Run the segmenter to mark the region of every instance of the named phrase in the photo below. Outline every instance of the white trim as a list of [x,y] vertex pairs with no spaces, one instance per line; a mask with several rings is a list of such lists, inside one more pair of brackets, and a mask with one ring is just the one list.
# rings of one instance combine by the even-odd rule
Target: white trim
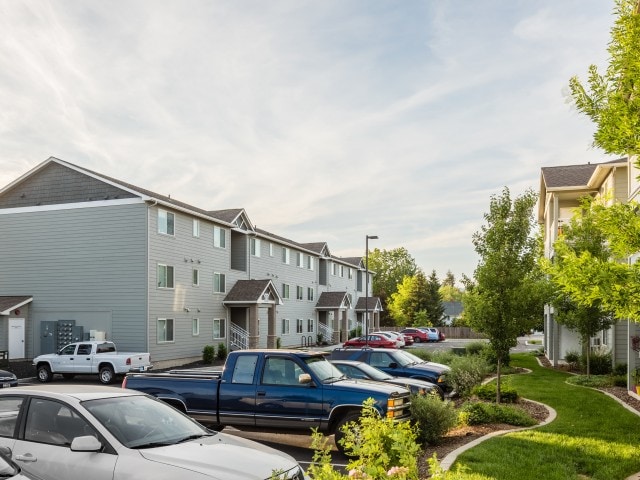
[[44,211],[51,211],[76,209],[122,205],[145,203],[141,198],[129,198],[127,199],[103,200],[102,201],[84,202],[47,205],[39,206],[21,207],[4,209],[0,209],[0,215],[19,213],[28,213]]
[[30,297],[30,298],[22,302],[12,306],[7,310],[3,311],[0,311],[0,315],[9,315],[11,311],[21,307],[33,301],[33,297]]

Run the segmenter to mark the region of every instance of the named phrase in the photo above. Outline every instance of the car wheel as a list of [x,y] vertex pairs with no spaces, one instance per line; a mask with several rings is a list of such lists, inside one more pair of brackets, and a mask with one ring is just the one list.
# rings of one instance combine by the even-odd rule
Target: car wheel
[[47,383],[52,381],[52,373],[49,366],[47,365],[42,365],[37,368],[37,376],[38,380],[42,383]]
[[421,341],[420,337],[414,337],[414,343],[420,343]]
[[[346,456],[350,456],[349,452],[345,451],[342,440],[344,439],[345,435],[343,431],[343,427],[347,424],[351,422],[355,422],[357,423],[360,417],[360,412],[347,412],[338,422],[335,429],[335,434],[334,439],[336,446],[341,453]],[[356,425],[354,428],[358,428]]]
[[115,375],[113,368],[110,366],[105,366],[100,369],[99,374],[99,378],[101,383],[106,384],[104,385],[110,384],[114,381]]

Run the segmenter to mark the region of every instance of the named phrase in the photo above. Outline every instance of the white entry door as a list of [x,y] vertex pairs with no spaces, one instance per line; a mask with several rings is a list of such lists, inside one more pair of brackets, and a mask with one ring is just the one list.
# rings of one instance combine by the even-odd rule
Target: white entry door
[[8,348],[8,355],[9,359],[18,359],[25,358],[25,318],[10,318],[9,321]]

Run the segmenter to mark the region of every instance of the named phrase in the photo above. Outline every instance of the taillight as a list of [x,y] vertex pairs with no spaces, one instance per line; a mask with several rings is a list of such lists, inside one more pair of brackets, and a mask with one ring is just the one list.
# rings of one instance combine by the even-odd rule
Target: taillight
[[127,358],[126,363],[126,365],[131,365],[131,358],[129,358],[131,357]]

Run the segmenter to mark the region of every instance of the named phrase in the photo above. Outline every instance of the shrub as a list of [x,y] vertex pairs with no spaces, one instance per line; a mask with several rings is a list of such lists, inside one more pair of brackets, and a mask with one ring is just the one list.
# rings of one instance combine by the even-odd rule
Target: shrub
[[343,442],[346,450],[355,457],[347,464],[348,476],[335,470],[331,463],[331,443],[314,428],[312,436],[312,447],[315,451],[312,462],[307,471],[308,476],[315,480],[336,480],[358,478],[394,478],[410,480],[418,480],[417,459],[420,451],[415,430],[408,422],[396,423],[393,419],[380,417],[374,406],[373,399],[365,401],[361,418],[357,423],[345,425]]
[[627,387],[627,379],[626,375],[616,375],[612,377],[612,379],[613,385],[617,387]]
[[480,402],[466,402],[460,409],[459,418],[461,423],[469,425],[476,425],[492,423],[504,423],[516,426],[532,426],[537,424],[537,421],[521,409],[508,405]]
[[360,326],[357,327],[349,331],[349,339],[362,336],[362,327]]
[[466,345],[466,354],[469,355],[481,355],[488,346],[489,345],[485,342],[479,341],[474,341],[467,344]]
[[411,353],[420,358],[426,361],[432,361],[432,352],[428,350],[422,349],[413,349],[412,348]]
[[580,354],[576,351],[567,351],[565,354],[565,360],[569,366],[569,367],[573,369],[577,369],[579,365],[580,361]]
[[429,353],[431,353],[431,357],[429,361],[446,365],[450,365],[458,356],[454,354],[451,350],[434,350]]
[[[612,358],[611,353],[603,349],[595,349],[590,353],[589,363],[590,367],[589,372],[594,375],[605,375],[611,373],[612,369]],[[580,361],[582,371],[586,371],[587,360],[586,355],[582,355]]]
[[625,363],[616,363],[613,369],[613,375],[618,376],[626,376],[627,372],[627,364]]
[[479,355],[455,357],[450,364],[451,371],[447,374],[447,381],[457,392],[463,399],[471,395],[473,388],[480,385],[482,381],[490,372],[490,367],[485,359]]
[[457,421],[457,415],[453,403],[448,401],[443,401],[436,395],[412,395],[411,409],[412,421],[417,427],[417,437],[419,442],[430,444],[437,444],[448,431],[456,425]]
[[218,360],[222,360],[222,361],[226,360],[227,354],[227,349],[225,344],[221,342],[218,346],[217,355]]
[[281,337],[277,337],[276,340],[276,348],[279,349],[281,348]]
[[[496,400],[496,383],[493,382],[475,387],[472,391],[472,393],[482,400],[491,402]],[[516,403],[519,397],[515,389],[506,383],[501,383],[501,403]]]
[[613,386],[613,377],[611,376],[592,375],[588,376],[584,375],[576,375],[567,379],[567,383],[594,388],[609,387]]
[[212,364],[214,359],[215,353],[215,347],[211,345],[206,345],[203,349],[202,353],[202,357],[203,363],[208,364]]

